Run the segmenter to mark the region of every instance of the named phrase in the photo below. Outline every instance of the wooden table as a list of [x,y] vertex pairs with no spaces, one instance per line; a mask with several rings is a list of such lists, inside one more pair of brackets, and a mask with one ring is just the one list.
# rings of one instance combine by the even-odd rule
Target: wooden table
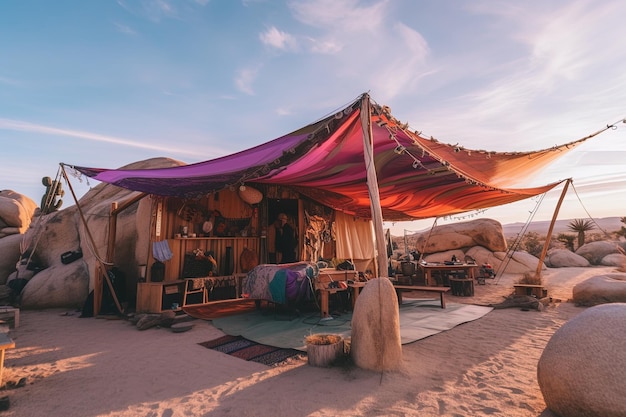
[[4,333],[0,333],[0,387],[2,384],[2,376],[4,365],[5,350],[8,349],[15,348],[15,343],[8,335]]
[[419,268],[423,270],[426,284],[429,285],[437,285],[437,283],[432,277],[432,272],[435,271],[446,273],[446,272],[450,275],[457,271],[463,271],[466,275],[468,279],[474,279],[474,272],[478,265],[474,264],[459,263],[457,264],[433,263],[425,263],[421,262],[423,263],[419,263]]

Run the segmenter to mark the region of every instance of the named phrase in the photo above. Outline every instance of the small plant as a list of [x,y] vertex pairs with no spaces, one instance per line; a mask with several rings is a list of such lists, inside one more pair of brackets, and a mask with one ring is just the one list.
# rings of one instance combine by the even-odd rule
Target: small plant
[[543,285],[541,275],[538,275],[529,273],[525,273],[518,283],[520,284],[539,285]]
[[557,237],[558,241],[563,243],[567,248],[568,249],[573,252],[574,250],[574,241],[576,237],[573,235],[568,234],[564,233],[560,233]]
[[317,345],[329,345],[337,343],[341,341],[342,337],[338,335],[318,334],[314,334],[306,337],[305,342],[306,344]]

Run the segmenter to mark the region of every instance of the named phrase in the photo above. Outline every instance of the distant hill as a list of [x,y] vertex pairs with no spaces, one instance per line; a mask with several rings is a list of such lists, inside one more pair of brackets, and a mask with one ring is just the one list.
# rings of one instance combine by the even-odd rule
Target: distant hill
[[[600,232],[605,231],[610,233],[620,230],[622,226],[626,226],[620,221],[620,217],[609,217],[605,218],[593,219],[594,223],[597,223],[596,228],[590,232]],[[526,231],[526,233],[533,232],[544,235],[547,234],[550,224],[549,220],[545,221],[539,221],[531,222]],[[515,222],[517,223],[503,224],[502,226],[505,237],[514,237],[520,233],[525,224],[521,222]],[[556,220],[554,228],[553,235],[566,232],[572,232],[568,229],[568,225],[573,219],[565,219],[563,220]]]

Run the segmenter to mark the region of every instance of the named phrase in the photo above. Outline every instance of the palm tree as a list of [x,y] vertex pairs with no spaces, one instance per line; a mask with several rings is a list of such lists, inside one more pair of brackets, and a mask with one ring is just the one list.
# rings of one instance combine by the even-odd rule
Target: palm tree
[[585,232],[589,231],[594,229],[595,227],[592,221],[587,219],[574,219],[567,225],[568,229],[577,233],[578,235],[578,247],[581,247],[585,242]]

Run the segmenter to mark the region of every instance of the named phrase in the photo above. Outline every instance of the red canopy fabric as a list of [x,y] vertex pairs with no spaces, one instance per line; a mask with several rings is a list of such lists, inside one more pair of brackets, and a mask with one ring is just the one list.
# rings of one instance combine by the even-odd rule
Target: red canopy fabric
[[[363,131],[360,118],[362,96],[340,111],[291,133],[261,145],[227,156],[194,164],[168,168],[135,170],[94,168],[73,166],[77,170],[95,179],[129,189],[152,194],[190,198],[210,194],[232,186],[262,184],[277,184],[292,187],[302,194],[327,206],[363,218],[371,218],[370,202],[363,151]],[[410,130],[391,115],[387,107],[373,104],[371,114],[375,165],[384,220],[390,221],[413,220],[460,213],[510,203],[544,193],[563,181],[532,188],[507,188],[512,184],[518,183],[591,136],[560,146],[533,152],[502,153],[467,149],[425,138]]]

